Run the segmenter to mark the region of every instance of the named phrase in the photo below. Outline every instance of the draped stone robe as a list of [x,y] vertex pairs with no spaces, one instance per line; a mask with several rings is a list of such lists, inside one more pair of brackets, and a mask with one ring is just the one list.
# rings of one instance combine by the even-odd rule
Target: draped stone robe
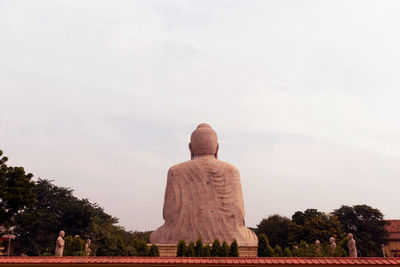
[[215,238],[229,242],[236,238],[240,246],[246,245],[253,246],[257,245],[257,238],[255,233],[245,227],[242,191],[239,172],[235,167],[228,163],[216,159],[212,156],[206,156],[204,157],[197,157],[193,160],[181,163],[170,168],[168,172],[167,184],[165,194],[163,216],[165,221],[164,225],[159,228],[151,234],[150,242],[160,244],[175,244],[180,240],[185,240],[186,242],[195,241],[200,238],[207,243],[212,243]]

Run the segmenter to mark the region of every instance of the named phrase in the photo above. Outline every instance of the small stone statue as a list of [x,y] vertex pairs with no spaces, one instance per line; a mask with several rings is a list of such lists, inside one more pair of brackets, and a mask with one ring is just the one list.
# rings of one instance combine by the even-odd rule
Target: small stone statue
[[316,251],[316,252],[320,252],[320,242],[321,241],[317,240],[315,241]]
[[353,234],[352,233],[348,233],[347,238],[348,236],[348,245],[349,253],[349,257],[352,257],[357,258],[357,253],[356,242],[353,237]]
[[336,242],[335,244],[335,239],[334,237],[330,237],[329,241],[331,250],[332,252],[336,252],[335,251],[337,247]]
[[63,255],[64,246],[65,242],[63,238],[65,236],[65,232],[64,231],[60,231],[59,236],[56,241],[55,253],[55,257],[56,256],[62,257]]
[[92,251],[91,251],[90,247],[91,241],[90,239],[87,239],[85,246],[86,255],[89,256],[90,256]]

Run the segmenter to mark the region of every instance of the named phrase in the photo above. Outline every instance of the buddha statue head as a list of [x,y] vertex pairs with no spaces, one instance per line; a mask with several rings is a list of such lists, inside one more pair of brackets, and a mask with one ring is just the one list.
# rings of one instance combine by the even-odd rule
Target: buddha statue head
[[347,238],[350,240],[354,239],[353,238],[353,234],[352,233],[348,233]]
[[219,146],[217,140],[217,135],[215,131],[206,123],[201,123],[191,135],[191,140],[189,144],[189,149],[191,153],[191,159],[195,159],[193,158],[201,156],[213,155],[217,159],[218,148]]

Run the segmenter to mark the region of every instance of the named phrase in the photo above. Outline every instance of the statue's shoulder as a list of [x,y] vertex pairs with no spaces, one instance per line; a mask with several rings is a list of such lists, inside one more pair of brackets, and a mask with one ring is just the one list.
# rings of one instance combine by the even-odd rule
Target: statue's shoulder
[[239,170],[233,165],[227,162],[216,159],[216,163],[217,162],[219,167],[221,168],[222,167],[226,172],[239,173]]
[[192,165],[193,163],[193,161],[191,160],[183,162],[182,162],[174,165],[169,168],[168,173],[173,173],[183,169],[187,167]]

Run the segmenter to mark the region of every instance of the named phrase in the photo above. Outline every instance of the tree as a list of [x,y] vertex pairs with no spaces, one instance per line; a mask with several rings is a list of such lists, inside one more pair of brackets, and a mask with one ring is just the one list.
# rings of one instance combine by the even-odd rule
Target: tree
[[145,243],[150,243],[150,236],[152,232],[153,231],[133,231],[135,232],[131,232],[132,237],[133,239],[144,240],[147,242]]
[[95,203],[93,204],[86,199],[79,199],[72,195],[72,189],[61,187],[54,185],[52,181],[39,178],[35,184],[33,190],[36,196],[37,201],[33,205],[16,216],[15,231],[17,237],[15,241],[15,251],[19,254],[24,253],[28,255],[54,255],[54,243],[60,230],[64,230],[67,235],[78,235],[85,239],[91,239],[91,246],[93,255],[104,256],[132,256],[136,255],[136,250],[133,243],[133,236],[123,228],[115,225],[119,220],[105,213],[104,210]]
[[230,246],[229,257],[239,257],[239,251],[238,244],[236,239],[234,239],[231,244]]
[[[104,212],[104,210],[95,203],[91,203],[86,199],[79,199],[74,196],[72,189],[56,186],[53,181],[39,178],[36,182],[31,181],[33,174],[26,174],[23,167],[10,167],[6,165],[7,157],[2,157],[2,151],[0,151],[0,222],[7,227],[13,226],[17,237],[14,242],[14,254],[39,255],[54,255],[54,244],[60,230],[64,230],[69,235],[78,235],[85,239],[92,239],[91,247],[94,255],[115,256],[136,256],[136,249],[133,245],[134,236],[140,233],[129,233],[122,227],[115,225],[119,220]],[[141,234],[147,237],[149,233],[145,232]],[[144,241],[146,249],[148,244]]]
[[177,249],[177,255],[175,256],[179,257],[183,257],[186,253],[186,242],[184,240],[180,240],[179,242],[178,240]]
[[229,246],[225,240],[224,240],[222,244],[220,252],[218,256],[221,257],[228,257],[229,255]]
[[84,256],[86,255],[85,248],[85,242],[78,236],[74,237],[70,235],[64,238],[65,243],[64,246],[64,250],[63,255],[66,256]]
[[[44,253],[54,253],[54,243],[60,230],[64,230],[68,236],[77,234],[83,236],[84,229],[76,230],[81,227],[85,228],[90,224],[89,216],[89,212],[85,211],[86,205],[82,203],[74,203],[78,201],[72,194],[72,189],[55,186],[51,180],[39,179],[35,184],[33,189],[37,200],[33,206],[27,209],[16,218],[16,226],[15,230],[17,237],[15,244],[18,252],[30,255],[41,255]],[[73,215],[76,208],[76,216]],[[76,218],[74,222],[72,218]]]
[[218,257],[220,253],[221,249],[221,246],[218,238],[216,238],[213,242],[211,250],[211,257]]
[[284,250],[284,257],[292,257],[293,256],[291,251],[289,247],[286,247]]
[[283,256],[283,252],[281,247],[278,245],[277,244],[274,248],[274,256],[277,257],[281,257]]
[[310,252],[310,248],[308,244],[304,241],[301,241],[299,247],[298,252],[298,256],[301,257],[309,257],[311,253]]
[[159,250],[157,245],[153,244],[150,247],[148,254],[149,257],[159,257]]
[[315,209],[308,209],[304,212],[297,211],[292,217],[292,222],[289,226],[289,240],[290,244],[299,243],[302,241],[312,244],[317,240],[329,240],[329,238],[333,236],[336,240],[340,240],[344,237],[344,233],[338,220],[336,216],[326,214]]
[[264,234],[268,237],[271,246],[279,245],[280,247],[284,247],[288,246],[289,225],[291,224],[291,219],[275,214],[265,219],[262,219],[260,223],[257,226],[256,231],[257,235]]
[[196,242],[194,250],[195,250],[195,255],[196,257],[200,257],[203,256],[203,243],[201,239],[202,238],[198,238],[198,240]]
[[206,257],[210,257],[211,255],[211,250],[209,244],[206,244],[203,249],[203,255],[201,256]]
[[7,228],[15,225],[16,216],[31,206],[35,201],[35,195],[33,191],[34,183],[30,179],[34,176],[30,173],[26,174],[23,167],[10,167],[6,165],[8,158],[6,157],[2,157],[3,153],[0,149],[0,222]]
[[195,245],[193,241],[191,241],[188,246],[186,250],[186,254],[184,255],[187,257],[195,257]]
[[149,249],[146,242],[143,240],[135,240],[134,242],[136,250],[137,256],[139,256],[143,257],[148,256],[149,252]]
[[324,212],[320,212],[316,209],[308,209],[303,212],[299,211],[295,212],[293,216],[292,214],[292,221],[297,224],[302,225],[304,224],[306,220],[308,220],[312,218],[318,217],[324,214],[322,213]]
[[270,247],[267,236],[264,234],[260,234],[258,241],[257,256],[260,257],[273,257],[273,249]]
[[388,233],[385,227],[386,223],[383,218],[383,214],[379,210],[366,205],[362,205],[348,206],[344,205],[340,208],[335,210],[333,213],[337,217],[340,222],[341,226],[346,233],[352,233],[357,243],[357,248],[363,257],[370,256],[370,257],[377,256],[381,256],[381,244],[387,244],[388,240]]

